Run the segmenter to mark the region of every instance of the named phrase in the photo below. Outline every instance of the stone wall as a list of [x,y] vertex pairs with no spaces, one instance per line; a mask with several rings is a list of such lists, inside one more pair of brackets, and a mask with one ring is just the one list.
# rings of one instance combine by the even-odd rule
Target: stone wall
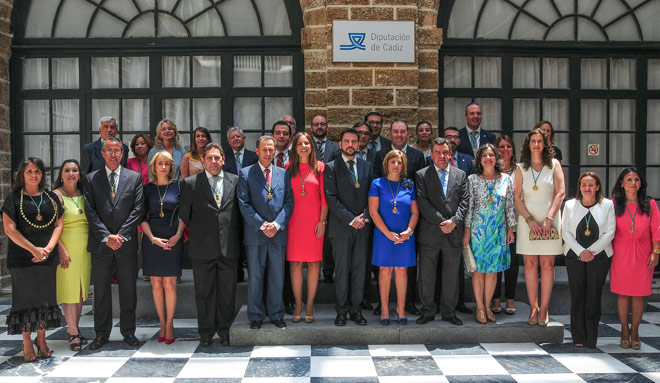
[[[10,21],[14,0],[0,0],[0,202],[4,200],[11,187],[11,153],[9,100],[9,61],[11,54],[10,48],[11,44]],[[0,227],[0,287],[9,283],[9,276],[7,268],[7,238],[1,226]]]
[[[305,121],[308,128],[314,114],[327,115],[331,137],[336,139],[340,130],[363,118],[366,113],[375,110],[383,114],[385,122],[384,132],[392,121],[402,119],[408,122],[413,128],[418,120],[427,120],[438,127],[438,50],[442,43],[442,30],[436,27],[439,0],[301,0],[305,28],[302,32],[302,46],[305,63]],[[416,25],[416,59],[414,63],[333,63],[332,58],[332,20],[393,20],[414,21]]]

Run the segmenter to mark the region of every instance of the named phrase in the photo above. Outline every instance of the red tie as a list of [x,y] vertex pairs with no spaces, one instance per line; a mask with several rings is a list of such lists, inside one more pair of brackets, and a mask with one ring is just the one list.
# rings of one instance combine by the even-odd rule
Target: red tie
[[265,169],[266,177],[266,181],[269,186],[271,183],[271,178],[270,171],[272,171],[268,168]]
[[456,164],[454,156],[452,154],[450,164],[455,167],[456,167]]
[[284,166],[284,161],[283,163],[284,158],[284,154],[285,153],[281,152],[277,154],[278,159],[277,164],[278,167],[283,168]]

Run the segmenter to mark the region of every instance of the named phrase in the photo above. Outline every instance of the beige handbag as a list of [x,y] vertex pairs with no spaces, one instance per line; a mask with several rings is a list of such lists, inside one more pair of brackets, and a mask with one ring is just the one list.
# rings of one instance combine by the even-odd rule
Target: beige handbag
[[467,247],[463,247],[462,249],[462,253],[466,270],[466,271],[470,272],[474,272],[476,269],[476,262],[470,246],[468,245]]

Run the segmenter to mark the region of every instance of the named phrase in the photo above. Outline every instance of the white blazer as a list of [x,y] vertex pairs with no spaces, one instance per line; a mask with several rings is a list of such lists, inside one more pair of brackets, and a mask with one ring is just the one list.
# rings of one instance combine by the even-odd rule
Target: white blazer
[[579,200],[573,199],[566,202],[564,208],[562,218],[562,235],[564,242],[564,254],[567,255],[569,250],[573,250],[576,255],[580,255],[585,249],[576,240],[576,229],[578,225],[590,209],[593,219],[599,227],[599,238],[593,245],[586,249],[592,251],[596,254],[605,251],[607,256],[611,257],[613,253],[611,243],[615,234],[616,224],[616,219],[613,202],[609,199],[603,198],[600,202],[588,209],[583,206]]

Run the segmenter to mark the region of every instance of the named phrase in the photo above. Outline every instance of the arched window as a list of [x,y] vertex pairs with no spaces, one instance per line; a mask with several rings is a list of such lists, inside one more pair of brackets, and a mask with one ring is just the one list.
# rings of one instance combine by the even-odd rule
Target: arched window
[[[556,144],[562,151],[568,198],[574,195],[579,174],[587,169],[598,172],[604,180],[607,196],[621,168],[634,163],[646,171],[651,196],[660,197],[660,130],[660,27],[656,21],[660,11],[660,1],[640,0],[462,0],[444,2],[439,15],[439,25],[443,27],[447,37],[440,51],[440,114],[445,125],[464,126],[463,109],[469,101],[482,103],[484,129],[512,134],[519,147],[525,135],[540,119],[551,121],[556,131]],[[595,144],[599,150],[598,155],[588,152]]]
[[53,170],[66,158],[79,158],[82,146],[98,137],[98,122],[101,116],[112,115],[119,120],[119,138],[127,144],[137,132],[155,133],[155,125],[164,117],[175,120],[185,146],[190,144],[192,131],[199,126],[209,128],[215,141],[225,142],[226,127],[239,125],[247,134],[246,146],[253,148],[257,136],[270,131],[271,124],[286,113],[302,119],[303,60],[300,46],[301,10],[297,0],[66,0],[36,1],[17,1],[12,14],[12,94],[11,103],[14,163],[25,154],[40,156]]

